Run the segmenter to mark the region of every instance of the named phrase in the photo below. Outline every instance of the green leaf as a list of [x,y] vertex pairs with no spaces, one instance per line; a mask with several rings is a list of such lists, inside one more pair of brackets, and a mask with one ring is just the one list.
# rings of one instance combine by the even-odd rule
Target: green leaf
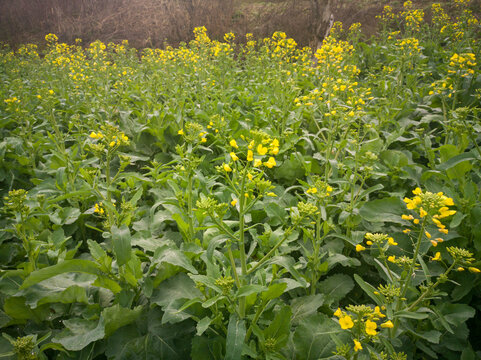
[[113,247],[117,262],[119,266],[125,265],[130,259],[132,251],[131,246],[131,237],[129,228],[125,225],[122,225],[120,228],[114,225],[111,228]]
[[104,309],[101,314],[105,324],[105,336],[109,336],[115,332],[118,329],[135,321],[140,315],[142,313],[143,307],[142,305],[138,306],[133,309],[126,308],[122,307],[118,304],[109,307]]
[[213,320],[209,317],[207,316],[203,318],[197,323],[196,331],[197,329],[197,336],[201,336],[208,328],[212,321]]
[[391,197],[387,198],[369,201],[362,206],[359,211],[360,216],[365,220],[372,222],[391,222],[400,224],[404,224],[404,220],[401,219],[401,216],[405,208],[401,201],[398,197]]
[[255,293],[259,293],[268,289],[266,287],[261,285],[252,284],[250,285],[245,285],[240,287],[236,293],[236,297],[244,297]]
[[343,331],[337,323],[323,314],[316,314],[305,319],[296,329],[293,338],[295,349],[296,359],[311,360],[318,360],[332,356],[333,351],[335,351],[336,345],[330,336],[342,333]]
[[57,302],[66,304],[73,303],[88,303],[87,292],[95,278],[92,274],[82,274],[64,273],[45,280],[39,283],[33,285],[25,289],[20,290],[16,295],[25,297],[27,305],[33,308],[43,304]]
[[154,261],[160,264],[163,263],[167,263],[181,267],[190,272],[194,274],[198,273],[196,269],[192,265],[190,261],[184,253],[179,250],[172,247],[166,246],[162,246],[164,247],[159,248],[155,251],[154,258],[153,256]]
[[86,273],[96,275],[101,275],[98,265],[91,261],[88,260],[76,259],[64,261],[52,266],[37,270],[31,273],[25,280],[20,288],[20,289],[24,289],[28,287],[50,278],[57,275],[69,272],[75,272]]
[[292,315],[292,321],[293,325],[297,325],[301,323],[306,319],[312,315],[316,313],[318,308],[324,305],[324,300],[325,298],[323,294],[316,294],[302,297],[294,298],[291,303]]
[[443,303],[438,307],[439,311],[443,314],[447,322],[455,326],[459,326],[465,322],[469,319],[475,316],[475,309],[465,304],[461,304]]
[[373,286],[365,282],[359,275],[355,274],[354,273],[354,278],[355,280],[358,284],[371,299],[373,299],[377,305],[381,306],[382,302],[381,298],[374,294],[375,291],[377,291]]
[[158,305],[162,307],[167,305],[173,301],[179,299],[194,299],[198,297],[203,297],[202,293],[198,290],[194,282],[184,273],[180,273],[163,282],[160,288],[157,288],[154,292],[151,298],[151,302]]
[[276,349],[278,350],[284,346],[287,342],[289,333],[290,333],[290,328],[292,312],[290,306],[285,305],[276,314],[275,318],[271,323],[264,331],[264,339],[272,338],[277,340],[276,345]]
[[347,275],[343,274],[337,274],[327,278],[319,283],[318,287],[320,292],[325,295],[325,301],[327,305],[340,301],[344,297],[354,288],[354,283],[351,277]]
[[224,360],[241,360],[242,355],[242,351],[244,344],[244,339],[246,334],[245,321],[238,318],[236,314],[231,314],[227,331],[226,346],[226,354]]
[[267,290],[262,293],[261,297],[263,301],[266,301],[274,299],[282,295],[287,287],[287,283],[276,283],[270,285]]
[[269,262],[269,263],[278,265],[285,268],[305,289],[309,285],[306,281],[298,271],[295,267],[295,262],[293,258],[286,256],[274,256]]
[[430,316],[426,313],[424,313],[405,311],[399,311],[394,313],[394,317],[404,318],[408,318],[412,319],[421,320],[428,318]]
[[65,347],[65,349],[73,351],[79,351],[81,350],[91,343],[100,340],[105,336],[104,324],[104,320],[101,316],[98,321],[94,321],[77,318],[70,319],[64,321],[65,329],[54,338],[51,341],[59,343]]

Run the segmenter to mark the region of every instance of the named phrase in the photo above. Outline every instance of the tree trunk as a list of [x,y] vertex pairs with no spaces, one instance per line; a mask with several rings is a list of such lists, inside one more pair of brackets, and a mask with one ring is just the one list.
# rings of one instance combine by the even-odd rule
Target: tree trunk
[[332,0],[310,0],[311,10],[311,28],[315,38],[313,47],[314,51],[321,47],[323,41],[329,34],[331,29],[334,22],[334,16],[331,10]]

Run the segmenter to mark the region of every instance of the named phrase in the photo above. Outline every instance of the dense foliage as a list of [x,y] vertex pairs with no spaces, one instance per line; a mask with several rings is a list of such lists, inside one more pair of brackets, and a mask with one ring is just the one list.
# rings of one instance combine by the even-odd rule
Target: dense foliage
[[363,42],[358,23],[344,31],[338,23],[320,50],[301,49],[281,31],[262,41],[249,36],[241,46],[229,32],[222,42],[210,40],[204,27],[195,29],[195,40],[178,48],[136,50],[123,44],[67,45],[49,33],[43,53],[32,45],[0,52],[1,103],[0,108],[0,192],[2,204],[0,242],[0,354],[11,359],[327,359],[476,359],[476,325],[481,303],[478,270],[481,248],[481,141],[478,21],[470,13],[467,1],[457,0],[453,18],[435,3],[432,23],[408,1],[400,13],[384,8],[379,36]]

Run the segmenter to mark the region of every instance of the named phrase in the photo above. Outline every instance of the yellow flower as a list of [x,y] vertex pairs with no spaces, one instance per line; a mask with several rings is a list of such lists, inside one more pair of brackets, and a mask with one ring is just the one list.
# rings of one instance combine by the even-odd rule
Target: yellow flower
[[419,219],[414,219],[413,222],[415,224],[419,224],[420,220],[419,222]]
[[441,228],[437,230],[445,234],[448,234],[448,229]]
[[339,308],[334,312],[334,316],[338,317],[339,319],[342,315],[342,312],[340,308]]
[[252,181],[253,177],[254,176],[250,173],[247,173],[247,175],[248,179]]
[[308,193],[315,194],[317,193],[317,189],[316,187],[312,187],[310,188],[305,192]]
[[359,252],[360,252],[366,249],[365,247],[360,244],[357,244],[356,247],[356,251]]
[[262,144],[260,144],[257,146],[257,150],[258,154],[262,156],[266,154],[268,150],[267,148],[262,146]]
[[392,328],[394,327],[394,323],[393,325],[392,320],[391,322],[390,320],[382,324],[381,325],[382,328]]
[[386,317],[386,315],[382,314],[380,310],[380,307],[378,306],[376,306],[374,310],[374,314],[381,318]]
[[253,140],[249,143],[248,148],[250,150],[252,150],[255,144],[255,141]]
[[374,243],[373,242],[369,240],[365,242],[367,243],[366,244],[370,246]]
[[430,240],[430,241],[435,248],[438,244],[438,242],[434,240]]
[[276,162],[274,158],[275,157],[269,157],[268,161],[264,163],[268,168],[272,168],[272,167],[276,166]]
[[480,273],[481,271],[481,270],[475,267],[469,267],[468,270],[473,273]]
[[395,257],[396,256],[392,255],[388,257],[388,261],[393,262],[391,263],[395,263]]
[[277,197],[277,196],[274,192],[270,192],[265,195],[272,197]]
[[247,155],[247,161],[253,161],[253,154],[252,150],[248,150]]
[[420,211],[420,217],[422,218],[426,216],[427,214],[427,213],[421,206]]
[[279,152],[279,148],[277,147],[275,147],[271,149],[270,154],[275,155],[277,155]]
[[388,243],[391,245],[395,246],[399,244],[398,243],[394,241],[395,240],[391,237],[388,238]]
[[232,169],[229,165],[224,163],[223,166],[224,171],[229,172],[233,171],[232,170]]
[[101,206],[101,203],[100,206],[97,202],[94,207],[95,207],[94,212],[100,214],[100,215],[104,214],[104,210]]
[[369,335],[374,336],[377,334],[376,327],[377,329],[377,324],[374,322],[368,319],[365,324],[366,329],[366,333]]
[[466,270],[462,267],[458,267],[457,270],[459,272]]
[[97,138],[97,134],[94,132],[90,132],[92,133],[88,136],[91,138],[96,139]]
[[454,206],[454,203],[452,198],[447,198],[443,200],[444,204],[444,205],[449,206]]
[[412,230],[408,229],[404,229],[403,232],[404,233],[406,234],[410,232]]
[[183,129],[181,129],[178,131],[178,135],[184,135],[184,133]]
[[235,139],[233,139],[229,141],[230,146],[231,146],[237,149],[238,147],[238,146]]
[[233,152],[229,152],[231,153],[229,154],[231,158],[233,161],[237,161],[239,159],[237,155]]
[[349,315],[345,315],[347,316],[344,316],[339,319],[339,323],[342,329],[349,329],[353,327],[354,325],[354,324],[350,316]]
[[109,144],[110,147],[114,147],[116,144],[116,142],[115,141],[111,141]]
[[418,195],[422,193],[422,191],[418,186],[416,189],[411,192],[415,195]]
[[257,167],[262,165],[262,161],[259,159],[255,159],[254,162],[254,166]]
[[432,238],[431,237],[431,234],[427,231],[425,231],[425,234],[428,239]]
[[238,200],[236,199],[235,199],[231,201],[231,205],[234,206],[236,205]]
[[435,256],[431,259],[434,261],[438,261],[441,260],[441,254],[440,252],[436,252]]
[[355,339],[353,340],[355,345],[354,348],[355,352],[356,352],[363,349],[361,343],[357,340]]
[[402,215],[402,219],[407,220],[412,220],[413,218],[413,216],[411,215]]
[[279,141],[276,139],[275,139],[271,142],[270,146],[276,148],[274,147],[279,147]]

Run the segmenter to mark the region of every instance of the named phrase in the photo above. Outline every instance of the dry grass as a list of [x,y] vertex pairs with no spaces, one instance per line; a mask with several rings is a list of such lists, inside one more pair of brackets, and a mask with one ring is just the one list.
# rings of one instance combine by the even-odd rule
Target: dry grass
[[[126,38],[134,47],[161,47],[165,43],[176,45],[182,41],[189,41],[193,36],[192,31],[194,27],[204,25],[212,38],[220,39],[225,32],[234,31],[239,39],[248,32],[252,33],[257,37],[266,37],[279,30],[284,31],[301,45],[308,45],[314,38],[314,20],[308,0],[14,0],[0,0],[0,40],[15,46],[22,43],[31,42],[43,43],[43,37],[50,32],[57,34],[61,41],[72,43],[76,38],[81,38],[86,43],[99,39],[105,42],[118,42]],[[381,12],[383,5],[388,4],[398,7],[403,5],[401,0],[335,0],[332,9],[336,21],[342,21],[347,29],[353,22],[360,22],[365,33],[369,35],[375,33],[377,24],[374,16]],[[414,5],[428,8],[431,3],[441,1],[449,8],[450,0],[413,0]],[[481,0],[472,0],[479,10]]]

